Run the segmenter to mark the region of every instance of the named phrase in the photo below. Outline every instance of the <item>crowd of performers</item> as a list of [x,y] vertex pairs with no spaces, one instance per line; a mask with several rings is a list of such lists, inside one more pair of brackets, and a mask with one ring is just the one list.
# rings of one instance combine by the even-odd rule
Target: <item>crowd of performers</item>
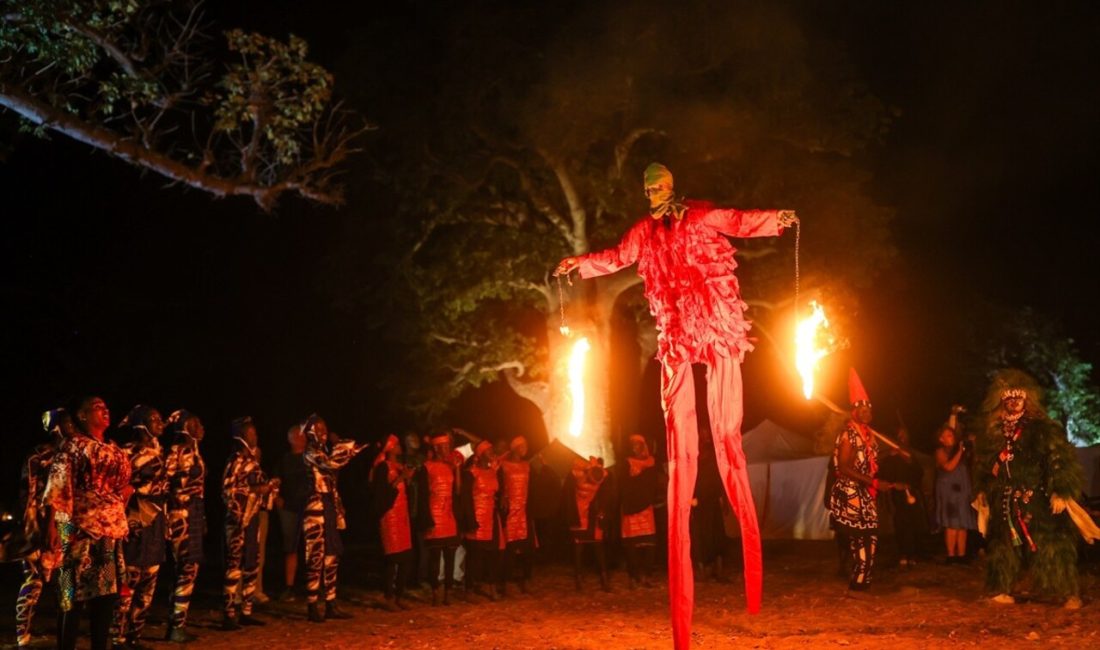
[[[1026,374],[1009,368],[996,374],[982,407],[984,432],[962,434],[962,406],[955,406],[938,433],[935,522],[943,530],[947,564],[965,563],[968,532],[976,532],[974,541],[984,545],[986,586],[994,603],[1014,604],[1013,592],[1025,571],[1030,575],[1033,596],[1061,601],[1067,609],[1080,609],[1077,563],[1078,537],[1092,544],[1100,535],[1092,514],[1077,502],[1083,487],[1082,469],[1063,428],[1045,413],[1038,384]],[[920,494],[921,470],[906,450],[907,434],[898,435],[901,443],[883,453],[872,426],[872,403],[854,370],[849,379],[851,416],[837,437],[831,464],[832,480],[825,499],[840,551],[842,572],[849,576],[849,595],[859,597],[871,587],[879,538],[879,509],[888,494],[901,566],[916,564],[918,530],[924,515]]]
[[408,444],[403,452],[398,437],[389,436],[371,471],[372,503],[379,525],[385,560],[384,581],[385,608],[395,610],[409,607],[403,600],[405,587],[420,563],[431,587],[432,605],[450,605],[454,586],[456,555],[461,547],[466,558],[462,594],[495,600],[506,596],[513,581],[521,593],[527,593],[532,578],[534,553],[557,533],[553,524],[557,512],[564,519],[573,551],[574,578],[577,590],[582,588],[585,550],[591,549],[602,589],[610,590],[605,545],[612,519],[617,515],[625,548],[631,587],[649,585],[657,536],[655,508],[663,499],[664,480],[653,455],[642,436],[632,436],[630,456],[619,467],[619,476],[612,476],[599,458],[575,459],[563,482],[538,456],[531,460],[527,440],[519,435],[504,448],[495,448],[489,441],[478,441],[468,459],[456,447],[452,432],[442,432],[427,438],[426,454]]
[[[100,397],[87,397],[64,409],[51,410],[42,416],[49,441],[34,449],[25,465],[24,524],[18,546],[25,574],[16,604],[16,639],[19,646],[30,645],[32,616],[46,584],[55,576],[58,602],[57,647],[75,649],[81,616],[87,611],[92,648],[125,647],[138,649],[162,565],[170,562],[175,581],[170,595],[166,640],[184,644],[197,638],[187,628],[190,604],[201,565],[206,533],[206,465],[200,446],[206,432],[199,416],[185,410],[174,411],[166,420],[156,408],[137,405],[119,422],[119,431],[131,440],[122,446],[104,436],[111,422],[108,407]],[[229,631],[265,623],[252,614],[259,581],[261,512],[278,507],[285,540],[303,543],[309,621],[349,617],[335,603],[343,509],[336,487],[336,473],[366,446],[331,436],[323,419],[314,414],[291,429],[289,461],[279,467],[284,478],[269,478],[261,467],[256,426],[248,416],[231,423],[232,449],[222,477],[221,496],[225,506],[224,533],[223,629]],[[290,576],[295,574],[297,553],[289,553]],[[168,431],[172,442],[166,447],[160,440]]]
[[[92,648],[139,648],[162,566],[168,562],[174,583],[168,604],[167,640],[184,644],[198,638],[188,628],[188,615],[200,567],[205,563],[207,465],[200,448],[206,431],[198,415],[179,409],[166,418],[155,408],[137,405],[118,423],[119,441],[105,438],[111,415],[102,398],[92,397],[42,415],[49,441],[35,448],[24,465],[24,526],[10,556],[20,556],[25,574],[16,605],[17,646],[30,645],[32,619],[45,585],[55,578],[59,608],[57,646],[75,648],[82,615],[87,612]],[[465,553],[461,597],[482,596],[493,600],[506,596],[510,581],[526,593],[533,573],[533,556],[563,513],[573,545],[576,586],[581,589],[583,551],[592,549],[603,589],[609,589],[605,544],[612,517],[618,516],[627,552],[631,586],[650,585],[657,531],[654,510],[663,499],[664,480],[644,438],[634,435],[619,477],[611,477],[600,459],[577,459],[563,483],[545,463],[531,462],[527,440],[517,436],[504,450],[479,440],[469,458],[456,449],[454,433],[444,431],[402,448],[397,436],[388,437],[369,470],[371,510],[377,520],[384,559],[384,607],[396,612],[409,606],[402,596],[415,571],[431,584],[433,605],[450,605],[455,585],[457,551]],[[300,546],[303,552],[307,618],[312,623],[351,617],[335,602],[346,512],[337,489],[337,473],[368,446],[331,434],[323,418],[313,415],[288,430],[289,448],[270,478],[262,468],[257,428],[249,416],[231,422],[232,443],[220,484],[224,510],[223,631],[265,624],[252,610],[261,594],[263,528],[270,510],[277,514],[283,542],[286,588],[279,600],[292,601]]]
[[[42,416],[49,440],[32,451],[24,466],[24,523],[19,551],[25,574],[16,605],[17,644],[28,645],[34,608],[52,577],[56,583],[58,648],[75,648],[81,615],[88,613],[92,648],[139,647],[161,567],[169,562],[174,581],[168,604],[167,640],[184,643],[197,638],[186,628],[191,599],[204,558],[206,465],[200,447],[206,430],[197,415],[181,409],[164,418],[156,408],[136,405],[118,424],[129,440],[123,446],[105,438],[111,416],[102,398],[90,397]],[[581,590],[587,553],[598,570],[600,587],[609,590],[606,542],[612,534],[621,538],[631,587],[650,586],[658,543],[657,509],[664,507],[667,477],[643,436],[630,436],[627,456],[610,469],[599,458],[576,459],[562,481],[521,436],[497,446],[480,439],[464,454],[450,429],[423,438],[388,436],[369,469],[370,512],[377,521],[383,556],[383,607],[394,612],[409,608],[404,592],[410,583],[429,582],[433,607],[449,605],[456,594],[456,556],[465,555],[460,597],[503,598],[512,584],[525,594],[531,586],[534,556],[544,544],[561,542],[553,522],[562,521],[571,548],[576,588]],[[1100,532],[1078,502],[1083,476],[1063,429],[1045,414],[1036,382],[1017,370],[998,373],[984,406],[985,432],[964,436],[959,406],[938,433],[936,521],[943,529],[948,563],[964,560],[967,528],[980,529],[986,556],[986,583],[994,603],[1014,603],[1013,590],[1026,569],[1034,591],[1078,609],[1077,536],[1100,539]],[[270,478],[262,468],[256,425],[247,416],[231,422],[232,446],[221,480],[224,520],[223,631],[264,624],[252,611],[258,598],[266,512],[276,512],[282,533],[287,590],[280,599],[292,602],[299,544],[303,551],[308,621],[349,618],[336,601],[345,512],[337,487],[337,474],[367,445],[339,438],[314,414],[288,430],[289,449]],[[850,381],[851,416],[837,437],[825,497],[851,595],[859,597],[872,586],[879,540],[879,508],[889,500],[902,567],[915,562],[923,510],[920,468],[906,452],[907,437],[882,452],[868,395],[854,372]],[[693,504],[692,533],[696,560],[716,560],[708,530],[733,509],[727,504],[712,511],[704,494],[723,494],[717,468],[703,462]]]

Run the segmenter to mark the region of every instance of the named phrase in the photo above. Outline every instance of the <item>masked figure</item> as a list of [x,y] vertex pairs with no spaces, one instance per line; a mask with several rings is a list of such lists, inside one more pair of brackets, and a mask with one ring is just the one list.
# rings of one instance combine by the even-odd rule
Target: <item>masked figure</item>
[[1012,588],[1025,566],[1029,568],[1034,585],[1042,595],[1059,599],[1069,609],[1081,608],[1078,587],[1076,526],[1090,543],[1100,534],[1086,512],[1074,500],[1083,487],[1082,469],[1062,427],[1048,417],[1042,405],[1040,389],[1032,378],[1017,370],[1002,370],[995,377],[984,405],[989,416],[987,429],[981,439],[975,473],[979,510],[988,512],[986,583],[995,603],[1013,604]]
[[562,260],[554,273],[560,275],[578,268],[583,279],[614,273],[636,263],[645,284],[645,293],[658,328],[658,356],[663,368],[661,393],[666,422],[669,469],[669,591],[675,648],[688,648],[690,640],[693,588],[689,525],[693,492],[697,471],[698,443],[695,391],[691,363],[707,365],[707,403],[717,462],[729,500],[737,514],[742,530],[747,605],[750,612],[759,611],[762,586],[762,561],[759,530],[741,444],[742,404],[741,360],[754,347],[747,336],[751,325],[743,316],[747,306],[741,298],[734,257],[735,249],[726,237],[774,237],[796,221],[794,211],[719,209],[706,202],[680,201],[673,192],[673,178],[667,167],[654,163],[645,170],[644,182],[651,213],[633,225],[616,247]]

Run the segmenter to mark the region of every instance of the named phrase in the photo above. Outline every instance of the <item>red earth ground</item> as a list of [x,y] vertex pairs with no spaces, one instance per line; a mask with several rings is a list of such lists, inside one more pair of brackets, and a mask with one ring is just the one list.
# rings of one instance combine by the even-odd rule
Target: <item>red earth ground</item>
[[[882,567],[870,596],[861,600],[845,599],[845,582],[837,576],[832,542],[769,542],[765,550],[765,601],[761,614],[747,615],[740,583],[697,582],[693,639],[695,648],[877,648],[906,649],[988,645],[998,648],[1031,647],[1100,647],[1100,570],[1095,561],[1082,565],[1082,609],[1068,612],[1058,604],[1028,600],[1024,593],[1016,605],[994,605],[984,596],[980,561],[970,566],[947,566],[930,560],[908,569]],[[303,603],[271,605],[259,610],[269,625],[230,633],[219,632],[216,594],[210,592],[193,610],[193,631],[202,637],[190,647],[206,650],[362,648],[430,649],[614,649],[671,647],[665,584],[630,591],[624,572],[613,574],[612,593],[601,592],[594,574],[587,577],[586,590],[577,594],[566,566],[541,567],[530,595],[514,593],[494,603],[478,596],[443,607],[431,607],[427,592],[413,592],[410,611],[392,613],[380,610],[378,593],[347,588],[345,609],[354,615],[354,620],[316,625],[305,622]],[[175,647],[152,639],[163,636],[163,610],[155,608],[145,642],[160,648]],[[35,631],[46,635],[52,614],[43,610]],[[52,647],[44,637],[38,647]]]

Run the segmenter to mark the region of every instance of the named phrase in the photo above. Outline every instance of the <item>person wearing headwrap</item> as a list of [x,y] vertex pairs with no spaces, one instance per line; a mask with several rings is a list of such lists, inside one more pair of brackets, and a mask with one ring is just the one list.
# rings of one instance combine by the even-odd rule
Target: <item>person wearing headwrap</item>
[[500,462],[499,479],[501,487],[501,514],[503,518],[504,549],[499,588],[499,592],[502,597],[507,595],[507,582],[511,578],[514,564],[520,564],[519,588],[522,593],[527,593],[533,569],[532,554],[538,543],[529,496],[531,465],[526,459],[529,445],[523,436],[516,436],[509,444],[509,452]]
[[1082,469],[1062,427],[1048,416],[1042,404],[1040,388],[1033,378],[1018,370],[1006,369],[995,374],[983,406],[987,417],[986,431],[980,439],[975,474],[979,508],[988,512],[986,586],[994,595],[992,601],[1003,604],[1013,604],[1012,588],[1025,567],[1029,570],[1034,588],[1040,595],[1059,599],[1067,609],[1078,609],[1082,606],[1078,591],[1076,527],[1090,543],[1100,535],[1092,521],[1075,500],[1083,488]]
[[188,642],[198,638],[186,630],[189,608],[200,565],[203,561],[203,541],[206,531],[204,488],[206,465],[198,447],[205,435],[205,430],[199,417],[183,409],[172,412],[166,424],[175,437],[166,457],[166,475],[168,482],[168,539],[176,574],[176,581],[169,605],[169,618],[166,639],[178,643]]
[[871,585],[874,560],[877,548],[879,522],[876,501],[878,491],[895,488],[894,484],[878,478],[878,446],[870,425],[873,417],[872,405],[859,377],[854,369],[850,369],[849,382],[851,417],[836,439],[833,456],[837,476],[830,495],[830,513],[834,527],[843,532],[848,538],[851,563],[849,594],[854,596],[867,590]]
[[[494,602],[497,598],[495,579],[500,549],[504,546],[499,514],[500,482],[498,475],[499,460],[494,457],[492,443],[482,439],[475,447],[475,453],[462,475],[461,491],[463,511],[469,526],[464,536],[464,545],[467,555],[466,592],[483,596]],[[484,580],[488,589],[482,588],[480,583]]]
[[346,619],[352,617],[336,604],[339,559],[343,550],[340,530],[346,528],[344,509],[337,490],[337,472],[368,446],[359,444],[352,440],[341,440],[330,432],[324,419],[313,413],[302,427],[307,440],[303,459],[310,471],[309,491],[302,520],[302,535],[305,545],[306,578],[308,617],[309,622],[321,623],[328,619]]
[[440,562],[443,562],[444,588],[442,599],[444,605],[450,605],[449,595],[453,586],[456,551],[460,543],[459,532],[460,507],[459,490],[460,483],[458,469],[452,458],[452,437],[447,431],[428,438],[432,452],[415,475],[419,494],[426,495],[426,503],[416,511],[416,526],[428,551],[428,576],[432,591],[432,605],[440,604],[439,591]]
[[753,347],[748,335],[751,326],[744,316],[746,304],[741,298],[733,247],[728,237],[775,237],[797,221],[794,211],[721,209],[704,202],[680,200],[674,193],[672,173],[658,162],[647,166],[643,179],[650,206],[649,214],[633,225],[616,247],[563,259],[554,271],[559,276],[578,269],[583,279],[614,273],[636,263],[658,331],[658,357],[663,367],[661,392],[669,444],[669,590],[674,643],[677,650],[689,647],[694,596],[689,527],[693,487],[697,472],[698,440],[693,363],[707,366],[707,403],[717,461],[727,494],[742,527],[747,607],[751,613],[759,610],[762,587],[762,563],[760,536],[741,444],[742,402],[741,361]]
[[131,492],[129,459],[124,451],[103,437],[110,423],[110,413],[104,401],[96,396],[79,400],[71,411],[77,430],[63,441],[51,465],[41,503],[52,509],[56,531],[60,539],[62,560],[58,574],[59,616],[58,649],[73,650],[76,646],[81,611],[87,607],[90,620],[90,638],[92,650],[105,649],[110,646],[110,628],[118,594],[125,589],[126,569],[123,556],[122,541],[128,534],[126,504]]
[[20,541],[22,547],[17,552],[22,558],[23,579],[16,602],[16,643],[18,647],[30,646],[32,639],[31,631],[33,617],[43,588],[60,562],[60,549],[55,548],[50,533],[54,524],[52,511],[42,504],[42,497],[48,481],[52,463],[64,440],[75,433],[71,415],[64,409],[58,408],[44,413],[42,417],[43,428],[49,437],[48,441],[35,447],[22,466],[21,478],[23,486],[20,497],[23,507],[23,535]]
[[389,611],[396,611],[409,609],[403,599],[413,561],[408,483],[414,471],[400,462],[401,446],[396,435],[389,435],[373,464],[371,475],[372,510],[379,518],[381,538],[384,556],[383,585],[384,596],[383,607]]
[[592,547],[599,569],[601,588],[605,591],[610,591],[604,540],[607,536],[610,510],[610,482],[601,458],[590,457],[587,461],[580,458],[574,459],[571,473],[566,477],[562,493],[563,509],[571,534],[573,546],[573,562],[575,585],[578,591],[582,590],[581,567],[584,547]]
[[651,586],[650,574],[653,566],[656,547],[656,535],[655,506],[660,500],[660,474],[654,458],[650,453],[644,437],[636,434],[629,437],[631,453],[620,467],[621,523],[621,533],[626,554],[628,572],[632,589],[639,585]]
[[266,624],[252,615],[259,574],[259,512],[279,486],[278,479],[268,479],[260,465],[257,430],[251,417],[241,417],[232,422],[232,450],[223,473],[222,486],[222,497],[226,507],[225,522],[225,570],[223,588],[224,603],[222,629],[228,631],[238,630],[242,626],[255,626]]
[[130,532],[124,546],[127,571],[127,589],[121,593],[112,631],[115,645],[122,647],[139,648],[147,614],[154,597],[160,566],[166,559],[166,537],[167,533],[166,502],[168,490],[167,472],[159,440],[166,427],[160,412],[152,407],[137,404],[119,423],[119,430],[132,432],[132,441],[122,447],[129,457],[133,493],[127,506],[127,516]]

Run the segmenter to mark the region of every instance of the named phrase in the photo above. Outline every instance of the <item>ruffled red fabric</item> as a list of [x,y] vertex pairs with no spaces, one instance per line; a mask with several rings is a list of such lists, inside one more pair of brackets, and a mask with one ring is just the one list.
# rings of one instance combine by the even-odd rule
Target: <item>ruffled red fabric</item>
[[579,266],[580,275],[585,278],[608,274],[637,263],[638,273],[645,282],[645,293],[658,328],[658,358],[667,364],[712,362],[717,356],[742,358],[754,347],[747,337],[752,325],[743,315],[747,305],[741,298],[739,284],[734,272],[737,266],[734,256],[736,250],[727,237],[777,236],[783,231],[778,225],[778,210],[753,210],[719,209],[706,202],[687,201],[688,210],[683,219],[666,222],[647,217],[637,222],[615,247],[581,256]]

